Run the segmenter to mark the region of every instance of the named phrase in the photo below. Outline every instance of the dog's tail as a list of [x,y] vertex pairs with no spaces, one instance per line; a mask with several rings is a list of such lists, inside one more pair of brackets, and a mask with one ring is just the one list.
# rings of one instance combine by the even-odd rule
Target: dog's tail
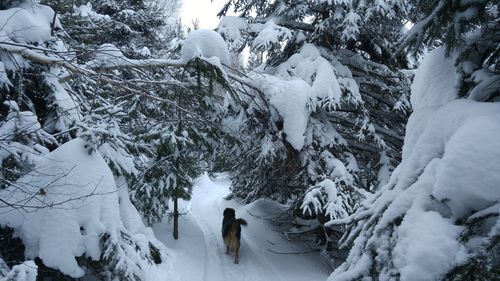
[[236,220],[236,224],[237,223],[240,225],[247,226],[247,222],[243,219],[239,218]]

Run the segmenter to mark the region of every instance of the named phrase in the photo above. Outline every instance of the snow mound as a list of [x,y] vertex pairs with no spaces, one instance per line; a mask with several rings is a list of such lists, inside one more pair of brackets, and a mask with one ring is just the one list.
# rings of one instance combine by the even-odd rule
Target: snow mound
[[455,86],[457,79],[457,74],[454,65],[454,59],[451,57],[445,57],[445,47],[440,47],[428,53],[416,71],[413,83],[411,87],[411,94],[410,101],[414,110],[424,107],[445,104],[457,98],[457,90]]
[[401,272],[401,280],[439,280],[445,273],[465,260],[468,252],[472,253],[477,249],[467,249],[460,242],[460,234],[464,229],[460,226],[455,225],[455,221],[464,218],[473,211],[486,208],[500,201],[500,193],[498,186],[500,179],[497,172],[500,168],[500,145],[493,140],[499,137],[500,120],[499,116],[500,104],[479,103],[463,100],[456,100],[432,112],[424,109],[425,115],[414,112],[407,126],[408,135],[405,139],[403,161],[391,178],[389,185],[396,183],[393,191],[385,189],[379,200],[384,201],[389,205],[377,227],[381,229],[387,226],[394,219],[403,216],[403,221],[400,227],[396,230],[395,251],[393,260],[397,270]]
[[16,235],[20,237],[26,247],[26,258],[39,257],[48,266],[59,270],[63,273],[75,278],[81,277],[86,273],[78,264],[76,258],[81,256],[95,260],[104,259],[113,262],[114,258],[118,259],[114,269],[128,277],[137,276],[143,280],[146,276],[145,271],[154,267],[147,257],[151,244],[165,252],[164,246],[156,242],[151,230],[143,225],[138,213],[129,200],[126,188],[118,189],[111,170],[98,152],[90,152],[83,140],[75,139],[66,143],[44,157],[40,157],[32,171],[4,190],[0,191],[0,197],[6,200],[0,207],[6,212],[0,218],[0,224],[14,228]]
[[282,214],[287,211],[287,206],[271,200],[261,198],[246,205],[245,206],[245,207],[247,211],[255,216],[260,217],[267,217],[274,216],[276,217]]
[[219,33],[212,30],[206,29],[201,29],[199,30],[195,30],[190,33],[184,41],[181,50],[181,55],[182,61],[187,62],[192,59],[198,57],[209,58],[216,57],[221,63],[225,65],[229,65],[230,59],[229,51],[226,43]]
[[[1,41],[11,41],[22,44],[31,43],[40,43],[40,44],[53,38],[51,34],[51,26],[54,15],[54,11],[50,7],[33,3],[26,2],[19,5],[15,8],[11,8],[6,10],[0,10],[0,37]],[[57,29],[62,27],[57,17],[54,25]]]

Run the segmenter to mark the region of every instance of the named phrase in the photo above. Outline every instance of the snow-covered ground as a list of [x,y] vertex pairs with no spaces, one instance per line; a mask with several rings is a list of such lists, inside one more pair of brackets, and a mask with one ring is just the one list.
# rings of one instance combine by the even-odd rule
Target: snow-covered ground
[[[158,239],[164,243],[174,254],[171,267],[178,273],[179,280],[199,281],[197,280],[218,281],[230,280],[235,281],[242,280],[305,281],[326,280],[331,271],[322,261],[317,252],[312,252],[300,254],[283,254],[287,253],[295,253],[307,251],[306,245],[287,241],[270,223],[262,218],[271,216],[281,211],[281,206],[271,202],[262,200],[248,205],[242,205],[235,201],[223,199],[229,194],[230,181],[224,173],[213,180],[206,174],[197,179],[194,186],[192,200],[187,202],[183,201],[179,204],[181,213],[188,212],[179,221],[179,240],[172,239],[172,223],[167,220],[154,226],[154,231]],[[229,256],[225,254],[225,249],[221,235],[222,214],[225,207],[235,208],[237,216],[245,219],[248,223],[248,227],[242,227],[242,239],[240,253],[240,265],[233,264],[234,255]],[[282,253],[277,254],[271,251]]]

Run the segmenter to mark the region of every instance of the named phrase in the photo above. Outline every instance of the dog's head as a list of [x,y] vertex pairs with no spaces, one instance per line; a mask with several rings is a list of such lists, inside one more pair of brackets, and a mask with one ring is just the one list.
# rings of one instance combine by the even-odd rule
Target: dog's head
[[223,215],[225,218],[227,217],[231,218],[229,217],[235,217],[235,210],[232,208],[226,208],[223,213]]

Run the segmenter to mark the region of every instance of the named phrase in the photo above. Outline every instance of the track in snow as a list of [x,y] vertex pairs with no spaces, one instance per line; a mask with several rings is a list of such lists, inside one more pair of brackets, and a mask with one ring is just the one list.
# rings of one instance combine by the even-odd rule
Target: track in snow
[[[325,281],[331,271],[321,263],[318,253],[314,252],[308,254],[292,255],[282,255],[271,253],[269,249],[281,252],[299,252],[304,250],[303,246],[288,242],[281,237],[279,233],[271,229],[271,225],[264,221],[251,216],[248,211],[258,211],[261,206],[257,204],[243,206],[232,200],[228,201],[223,199],[229,192],[229,179],[223,174],[212,180],[206,174],[197,179],[193,192],[192,200],[188,202],[181,201],[179,204],[181,213],[187,211],[186,215],[179,220],[179,240],[172,240],[172,222],[165,221],[154,226],[154,231],[157,237],[171,249],[174,255],[172,259],[173,269],[177,271],[180,280],[195,281],[263,281],[267,280],[286,281]],[[221,234],[222,214],[225,207],[230,207],[236,209],[236,216],[244,218],[248,223],[248,227],[242,227],[242,236],[240,254],[240,265],[233,264],[234,256],[225,254],[225,248]]]

